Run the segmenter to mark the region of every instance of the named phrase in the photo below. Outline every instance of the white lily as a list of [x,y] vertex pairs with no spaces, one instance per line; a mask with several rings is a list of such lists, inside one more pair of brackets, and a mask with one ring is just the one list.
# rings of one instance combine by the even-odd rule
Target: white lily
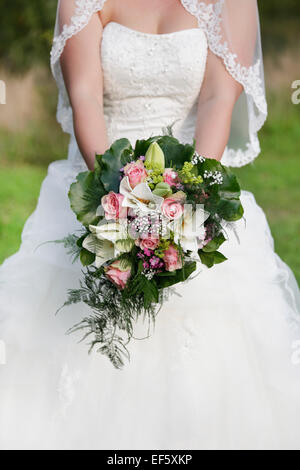
[[123,240],[128,238],[127,219],[123,219],[125,220],[121,223],[117,222],[108,222],[104,220],[100,222],[100,224],[96,226],[92,225],[89,226],[90,231],[100,240],[107,240],[113,243],[119,240]]
[[164,198],[153,194],[148,184],[144,182],[139,184],[133,189],[131,188],[128,177],[124,177],[120,184],[120,192],[124,197],[122,204],[123,207],[128,207],[136,209],[143,212],[157,212],[159,211],[164,200]]
[[103,259],[102,265],[106,261],[107,261],[122,253],[130,252],[135,242],[128,236],[128,229],[127,218],[121,222],[123,223],[115,222],[111,222],[103,221],[97,226],[90,225],[89,228],[91,232],[90,245],[95,239],[99,242],[96,245],[98,249],[97,255]]
[[172,221],[169,225],[169,229],[173,231],[174,235],[174,239],[176,243],[180,243],[184,251],[190,251],[196,253],[198,249],[198,244],[197,239],[201,240],[205,238],[205,230],[204,223],[209,216],[209,214],[205,211],[201,205],[197,205],[196,211],[193,210],[192,205],[186,204],[184,207],[184,211],[183,216],[179,219]]
[[114,258],[115,251],[114,244],[108,240],[101,239],[101,240],[97,238],[95,234],[89,234],[84,240],[82,246],[91,253],[95,253],[96,256],[95,261],[95,266],[98,268],[102,266],[106,262],[113,258]]

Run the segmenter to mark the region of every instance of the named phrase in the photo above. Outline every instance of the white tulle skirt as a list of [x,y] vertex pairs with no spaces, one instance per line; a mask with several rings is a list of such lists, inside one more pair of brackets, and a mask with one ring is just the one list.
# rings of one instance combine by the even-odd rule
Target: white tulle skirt
[[[67,190],[77,171],[66,160],[50,165],[48,175],[43,184],[37,208],[24,227],[21,250],[5,262],[0,269],[0,337],[3,363],[0,367],[0,448],[6,449],[300,449],[300,367],[299,290],[292,273],[273,251],[273,243],[264,213],[257,205],[252,194],[243,191],[242,200],[245,210],[245,220],[236,223],[237,236],[232,232],[222,251],[230,260],[210,270],[203,268],[193,280],[181,286],[160,312],[151,339],[134,340],[130,346],[131,360],[123,370],[115,370],[106,358],[95,352],[89,356],[86,343],[77,344],[80,337],[65,335],[66,330],[84,315],[86,306],[67,307],[55,316],[57,310],[65,301],[67,289],[78,286],[81,270],[79,263],[72,265],[61,245],[40,243],[61,238],[80,227],[68,205]],[[148,327],[139,324],[135,336],[142,339]]]

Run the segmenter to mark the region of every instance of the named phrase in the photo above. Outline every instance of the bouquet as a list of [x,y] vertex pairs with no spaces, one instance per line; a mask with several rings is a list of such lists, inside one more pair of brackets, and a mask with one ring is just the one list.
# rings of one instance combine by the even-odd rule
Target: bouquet
[[82,302],[90,308],[90,313],[69,331],[84,330],[84,338],[91,337],[91,350],[96,347],[99,352],[107,356],[116,368],[124,366],[124,358],[130,358],[127,346],[134,333],[134,326],[139,317],[154,322],[159,309],[177,284],[188,280],[200,264],[210,268],[227,259],[219,250],[226,239],[225,224],[239,220],[244,215],[240,199],[240,187],[235,175],[218,161],[200,156],[195,150],[195,145],[184,145],[172,136],[158,136],[145,140],[138,140],[134,149],[126,138],[118,140],[102,155],[96,155],[94,171],[80,173],[70,189],[69,196],[71,207],[83,227],[82,233],[69,235],[63,241],[69,252],[79,257],[84,269],[80,287],[69,291],[66,305]]

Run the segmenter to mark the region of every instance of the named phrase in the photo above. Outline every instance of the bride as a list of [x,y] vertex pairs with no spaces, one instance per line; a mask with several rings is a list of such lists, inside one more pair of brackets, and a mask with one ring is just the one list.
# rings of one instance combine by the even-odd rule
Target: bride
[[[165,304],[157,319],[156,328],[150,339],[131,342],[131,363],[121,371],[115,370],[106,358],[95,353],[88,356],[86,344],[77,342],[80,338],[65,335],[66,330],[84,315],[84,305],[72,306],[55,316],[56,310],[63,304],[68,289],[78,285],[81,274],[79,262],[72,265],[62,246],[43,242],[60,239],[81,228],[68,204],[67,191],[78,172],[93,168],[95,152],[103,153],[116,138],[126,137],[133,141],[162,133],[163,128],[173,124],[173,133],[180,141],[191,142],[195,137],[197,151],[202,155],[219,159],[226,165],[237,167],[250,163],[259,153],[258,133],[267,115],[256,0],[60,0],[51,59],[52,69],[59,88],[58,120],[71,137],[68,159],[52,163],[42,187],[37,208],[25,225],[20,251],[0,267],[0,338],[6,349],[6,364],[0,367],[0,448],[8,449],[300,449],[300,388],[299,339],[299,291],[293,274],[273,251],[273,242],[263,211],[258,207],[252,194],[242,191],[245,220],[237,222],[222,251],[230,260],[210,270],[202,269],[197,278],[178,287],[178,293]],[[143,325],[139,325],[136,337],[142,337]]]

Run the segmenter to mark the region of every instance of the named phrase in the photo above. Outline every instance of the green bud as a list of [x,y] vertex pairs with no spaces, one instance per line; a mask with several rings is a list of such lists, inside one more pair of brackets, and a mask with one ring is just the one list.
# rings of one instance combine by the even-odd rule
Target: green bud
[[149,147],[147,151],[145,156],[146,162],[151,168],[161,170],[159,171],[164,172],[165,168],[165,159],[164,154],[161,148],[157,142],[153,142]]

